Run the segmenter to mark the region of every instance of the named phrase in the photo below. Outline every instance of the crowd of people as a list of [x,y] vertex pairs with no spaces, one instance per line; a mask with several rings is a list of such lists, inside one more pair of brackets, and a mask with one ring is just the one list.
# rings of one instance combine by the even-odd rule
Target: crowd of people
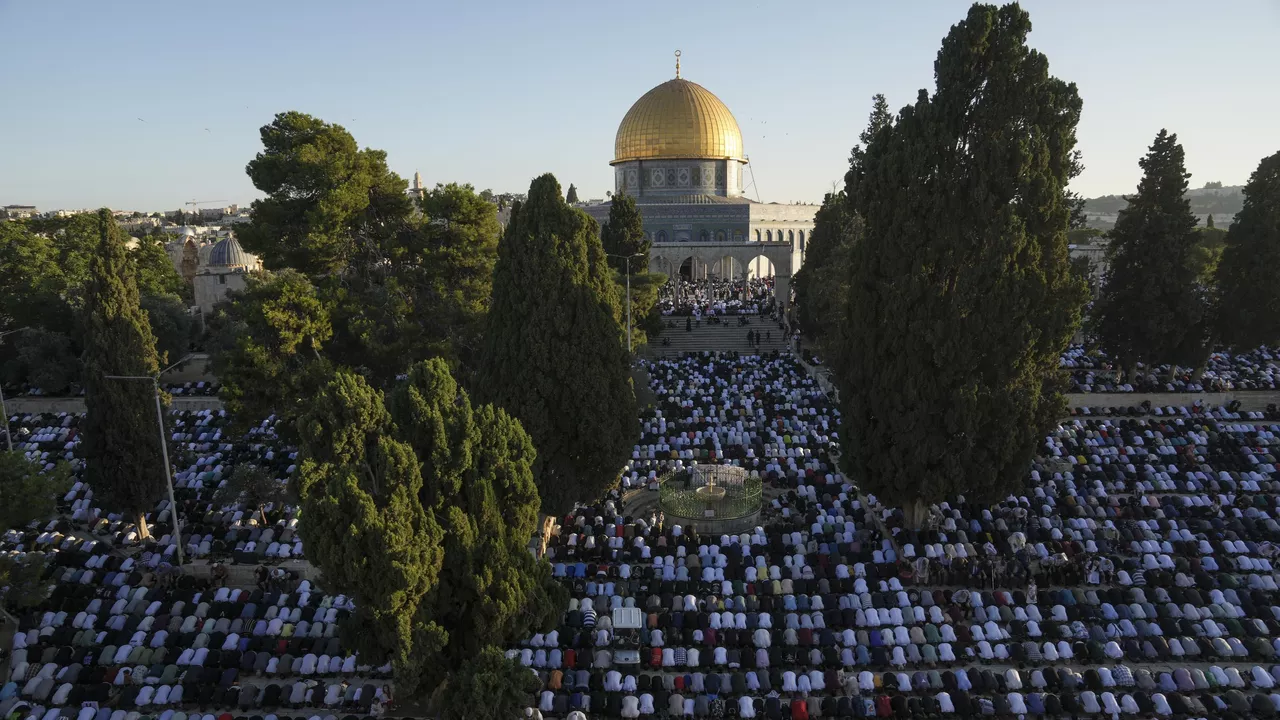
[[[1280,414],[1215,407],[1144,407],[1142,413],[1081,413],[1057,426],[1039,449],[1022,491],[992,506],[954,498],[931,507],[919,527],[853,485],[838,470],[839,410],[794,354],[701,354],[641,362],[657,402],[641,418],[642,431],[616,492],[557,519],[543,552],[572,599],[557,628],[528,638],[507,652],[540,681],[526,715],[549,718],[1032,716],[1223,717],[1274,716],[1280,708],[1280,596],[1275,565],[1280,547],[1280,488],[1275,455]],[[295,561],[306,556],[295,508],[282,502],[254,508],[215,500],[214,491],[242,463],[253,463],[284,483],[296,470],[296,453],[279,443],[272,418],[233,438],[224,412],[207,410],[170,413],[176,500],[184,521],[181,544],[191,566],[179,569],[169,502],[160,501],[148,517],[152,537],[144,540],[130,520],[100,512],[89,485],[76,481],[49,522],[5,532],[0,551],[17,559],[48,556],[49,597],[17,613],[0,700],[0,715],[17,720],[116,720],[248,716],[377,716],[393,705],[389,666],[371,667],[343,643],[337,628],[354,607],[351,598],[324,593]],[[740,533],[712,533],[663,513],[652,490],[662,479],[693,464],[737,464],[766,485],[761,516]],[[65,413],[11,417],[15,447],[44,465],[75,459],[81,416]],[[1217,376],[1241,381],[1258,358],[1221,357]]]
[[1215,352],[1210,355],[1202,372],[1197,373],[1197,369],[1163,365],[1150,367],[1140,364],[1135,368],[1137,377],[1124,378],[1124,369],[1101,352],[1077,344],[1069,347],[1062,357],[1061,364],[1071,372],[1069,392],[1086,393],[1179,392],[1221,392],[1259,390],[1274,390],[1280,387],[1280,350],[1264,347],[1245,353]]
[[658,308],[662,315],[708,317],[726,315],[762,315],[771,313],[775,305],[773,293],[773,277],[731,280],[714,278],[693,281],[678,277],[671,278],[659,290]]
[[[284,504],[255,508],[215,502],[214,491],[239,463],[253,463],[283,481],[295,470],[294,453],[280,447],[271,419],[241,437],[227,437],[223,412],[207,411],[171,413],[176,498],[184,523],[182,539],[188,562],[212,561],[206,574],[191,565],[179,569],[170,506],[163,500],[148,517],[151,539],[143,539],[131,520],[103,513],[95,504],[93,488],[77,480],[60,502],[58,516],[37,527],[9,529],[0,540],[0,552],[24,563],[48,557],[45,580],[53,587],[47,598],[17,612],[0,701],[0,717],[40,720],[122,720],[144,716],[174,720],[271,714],[278,720],[300,710],[303,716],[380,716],[391,705],[390,666],[370,667],[342,643],[338,626],[354,607],[350,598],[326,594],[281,562],[302,555],[294,508]],[[11,417],[15,448],[46,467],[63,460],[80,469],[75,453],[81,416],[65,413]],[[258,568],[234,587],[228,564]]]
[[[529,638],[508,654],[537,673],[541,683],[530,717],[722,717],[759,718],[965,716],[1273,717],[1280,708],[1280,594],[1275,575],[1280,494],[1273,453],[1278,421],[1275,414],[1180,410],[1143,417],[1078,417],[1063,423],[1045,440],[1021,492],[993,506],[957,498],[932,506],[921,528],[909,528],[901,511],[860,493],[835,468],[838,414],[796,362],[785,356],[699,355],[647,364],[658,406],[646,415],[621,494],[560,518],[546,550],[556,575],[572,593],[571,606],[557,630]],[[695,463],[740,463],[771,488],[758,526],[737,534],[700,533],[695,522],[682,526],[652,509],[630,516],[627,508],[667,473]]]

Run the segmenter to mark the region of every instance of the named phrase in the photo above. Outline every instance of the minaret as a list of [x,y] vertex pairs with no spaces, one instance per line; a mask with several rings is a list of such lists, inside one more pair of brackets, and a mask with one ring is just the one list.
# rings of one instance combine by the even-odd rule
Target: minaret
[[415,171],[413,182],[411,189],[411,194],[415,195],[420,198],[424,197],[425,193],[425,189],[423,186],[420,172]]

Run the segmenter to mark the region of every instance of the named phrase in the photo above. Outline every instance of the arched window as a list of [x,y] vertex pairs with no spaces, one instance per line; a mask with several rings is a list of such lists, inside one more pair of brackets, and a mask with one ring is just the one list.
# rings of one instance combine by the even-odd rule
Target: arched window
[[699,236],[699,241],[704,243],[708,241],[709,238],[708,233],[705,229],[700,231]]
[[805,249],[805,234],[804,230],[799,230],[799,248],[802,254],[804,253]]
[[771,230],[766,230],[766,241],[771,242],[772,242],[773,239]]
[[716,241],[722,243],[726,241],[726,233],[723,229],[716,232]]
[[788,232],[788,242],[794,246],[795,240],[794,231],[790,230]]
[[665,243],[667,240],[667,235],[665,230],[659,230],[656,237],[656,242],[661,243]]
[[755,232],[755,241],[760,243],[761,239],[761,232],[758,228]]

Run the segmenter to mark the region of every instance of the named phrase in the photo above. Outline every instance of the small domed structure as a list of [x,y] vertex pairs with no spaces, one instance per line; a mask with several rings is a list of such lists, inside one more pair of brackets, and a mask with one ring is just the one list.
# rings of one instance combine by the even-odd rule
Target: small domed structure
[[[208,247],[206,256],[194,278],[195,299],[202,312],[206,314],[210,313],[215,305],[225,300],[230,293],[244,289],[248,273],[260,270],[262,266],[261,260],[243,249],[234,236],[230,236]],[[202,255],[207,251],[201,248]]]
[[258,258],[245,251],[235,238],[231,236],[214,244],[209,253],[207,267],[244,268],[250,270],[257,270],[261,264]]

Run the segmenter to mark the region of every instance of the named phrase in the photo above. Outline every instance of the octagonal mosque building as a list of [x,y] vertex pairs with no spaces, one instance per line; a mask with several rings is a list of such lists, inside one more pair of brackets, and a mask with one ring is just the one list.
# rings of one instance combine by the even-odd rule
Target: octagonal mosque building
[[[806,240],[812,231],[817,206],[755,202],[743,195],[747,157],[740,128],[729,108],[708,89],[681,77],[678,58],[675,78],[654,87],[638,99],[623,117],[616,134],[613,165],[616,194],[627,193],[635,198],[646,234],[652,243],[649,270],[691,279],[752,277],[773,274],[778,303],[785,308],[790,292],[790,275],[803,264]],[[582,207],[600,223],[607,222],[610,204],[606,202]]]

